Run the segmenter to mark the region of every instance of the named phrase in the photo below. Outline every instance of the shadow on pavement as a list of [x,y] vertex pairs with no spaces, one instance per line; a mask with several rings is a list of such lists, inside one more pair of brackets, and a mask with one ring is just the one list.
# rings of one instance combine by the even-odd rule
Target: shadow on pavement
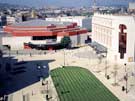
[[33,84],[39,81],[40,81],[41,76],[42,77],[47,78],[49,75],[49,68],[48,63],[52,62],[53,61],[55,60],[40,60],[28,61],[24,61],[18,62],[17,59],[12,58],[14,57],[2,57],[4,58],[0,58],[0,96],[7,95],[13,93],[17,91]]

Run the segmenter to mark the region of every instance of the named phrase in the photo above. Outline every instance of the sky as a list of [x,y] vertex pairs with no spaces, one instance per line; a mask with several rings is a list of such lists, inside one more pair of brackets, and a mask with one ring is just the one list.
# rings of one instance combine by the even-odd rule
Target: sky
[[[63,6],[70,7],[80,7],[85,6],[87,7],[91,5],[93,0],[0,0],[0,3],[3,3],[16,4],[29,6],[33,7],[31,6],[36,7],[44,7],[45,5],[50,6],[60,6],[65,7]],[[134,2],[133,1],[135,2],[135,0],[97,0],[97,5],[128,5],[128,2],[130,1]]]

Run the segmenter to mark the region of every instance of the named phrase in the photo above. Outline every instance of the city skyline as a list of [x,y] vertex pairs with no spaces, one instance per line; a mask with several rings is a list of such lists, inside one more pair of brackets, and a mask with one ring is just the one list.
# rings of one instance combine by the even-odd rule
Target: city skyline
[[[11,4],[24,5],[32,7],[37,7],[52,6],[67,7],[80,7],[84,6],[89,7],[93,4],[93,0],[74,0],[70,1],[64,0],[48,0],[50,1],[44,0],[0,0],[0,3],[7,3]],[[135,0],[97,0],[97,5],[109,5],[107,6],[112,5],[117,5],[115,6],[120,5],[128,6],[128,2],[135,2]]]

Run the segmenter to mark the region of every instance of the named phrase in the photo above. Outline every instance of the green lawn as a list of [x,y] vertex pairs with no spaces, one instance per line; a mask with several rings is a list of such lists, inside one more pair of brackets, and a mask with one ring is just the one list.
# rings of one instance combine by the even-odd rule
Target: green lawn
[[84,69],[80,67],[66,67],[64,68],[58,68],[54,70],[51,71],[51,75],[55,86],[59,96],[60,100],[61,101],[119,101],[117,97],[112,94],[95,76],[90,72],[86,69]]

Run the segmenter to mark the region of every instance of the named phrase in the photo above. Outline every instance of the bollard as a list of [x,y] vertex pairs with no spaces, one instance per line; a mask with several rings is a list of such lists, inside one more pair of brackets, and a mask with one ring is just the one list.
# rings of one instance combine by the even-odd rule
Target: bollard
[[107,75],[107,79],[110,79],[110,77],[111,76]]
[[123,85],[122,87],[122,91],[125,91],[125,87]]

